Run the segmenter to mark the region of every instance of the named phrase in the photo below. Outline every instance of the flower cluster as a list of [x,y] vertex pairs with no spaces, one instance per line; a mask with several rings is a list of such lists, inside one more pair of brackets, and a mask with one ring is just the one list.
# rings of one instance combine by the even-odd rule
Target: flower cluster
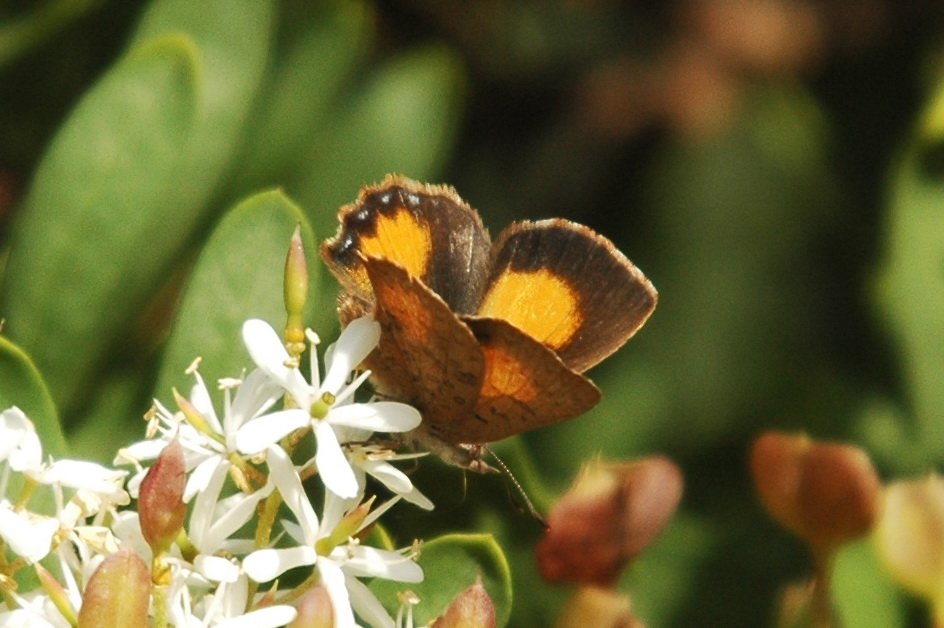
[[[256,367],[242,378],[221,380],[222,412],[218,411],[196,364],[189,370],[195,381],[188,397],[174,391],[176,411],[156,401],[149,415],[147,439],[120,450],[114,463],[133,466],[131,473],[80,462],[44,460],[37,432],[25,414],[15,407],[0,413],[0,587],[8,610],[0,612],[0,625],[73,626],[102,599],[118,597],[132,590],[145,592],[140,607],[154,625],[197,626],[281,626],[307,613],[338,626],[355,626],[355,617],[372,626],[395,626],[394,619],[360,579],[381,578],[407,583],[422,581],[415,545],[398,550],[372,546],[369,532],[380,516],[402,499],[429,510],[432,504],[391,461],[401,457],[370,440],[373,433],[401,433],[418,427],[421,415],[409,405],[386,401],[358,402],[353,395],[368,374],[351,375],[379,340],[379,324],[367,318],[353,321],[326,354],[323,378],[316,353],[318,337],[310,331],[310,374],[306,377],[273,328],[261,320],[248,320],[243,327],[243,341]],[[49,513],[27,506],[40,502],[38,488],[49,492]],[[368,493],[368,486],[385,486],[383,503]],[[23,585],[32,565],[42,586]],[[131,497],[137,499],[137,510],[127,509]]]

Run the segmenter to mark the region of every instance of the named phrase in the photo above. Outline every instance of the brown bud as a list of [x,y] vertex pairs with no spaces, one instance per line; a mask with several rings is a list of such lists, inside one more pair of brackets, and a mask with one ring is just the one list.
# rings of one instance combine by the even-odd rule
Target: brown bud
[[78,618],[78,628],[123,628],[129,626],[148,626],[148,610],[151,583],[147,564],[143,559],[129,550],[122,550],[106,558],[92,575],[87,584]]
[[298,601],[296,618],[287,626],[290,628],[333,628],[335,624],[334,608],[329,594],[326,587],[319,585],[306,592]]
[[590,586],[580,588],[572,595],[563,608],[555,624],[555,628],[583,628],[587,626],[592,626],[598,628],[644,628],[643,622],[632,615],[628,596],[609,589],[603,589]]
[[662,531],[674,513],[681,498],[683,481],[680,470],[667,458],[656,456],[631,463],[607,463],[595,461],[585,466],[572,486],[553,507],[548,517],[548,529],[537,547],[537,560],[542,577],[549,582],[571,582],[608,587],[613,585],[626,564],[640,554]]
[[477,582],[458,594],[452,601],[444,613],[432,624],[432,628],[492,628],[496,626],[496,610],[491,599],[479,578]]
[[880,482],[868,456],[863,450],[849,444],[816,442],[803,435],[790,435],[768,432],[758,438],[752,448],[750,464],[756,490],[762,503],[774,519],[809,544],[814,553],[829,552],[841,544],[865,534],[871,529],[877,515]]
[[186,512],[186,504],[182,501],[186,480],[183,450],[178,441],[174,439],[161,453],[142,481],[139,494],[139,506],[140,524],[143,536],[156,554],[160,554],[169,548],[182,528]]

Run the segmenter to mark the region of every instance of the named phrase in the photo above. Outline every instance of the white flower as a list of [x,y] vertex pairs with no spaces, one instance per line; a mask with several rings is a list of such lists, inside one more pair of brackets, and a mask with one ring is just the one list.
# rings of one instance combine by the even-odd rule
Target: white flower
[[253,552],[243,560],[243,569],[248,576],[258,582],[266,582],[295,567],[313,565],[332,601],[337,627],[342,628],[355,627],[354,610],[371,625],[393,628],[394,621],[367,587],[356,578],[362,577],[378,577],[405,582],[420,582],[423,576],[422,570],[407,553],[383,550],[361,545],[349,537],[374,521],[386,508],[375,510],[344,538],[337,538],[339,526],[350,526],[351,522],[345,519],[356,505],[356,500],[341,499],[329,491],[325,491],[325,512],[320,522],[305,493],[297,473],[289,458],[278,448],[272,447],[269,453],[270,473],[287,506],[295,516],[298,525],[285,524],[286,529],[297,542],[298,546],[281,549],[264,549]]
[[60,527],[58,519],[35,514],[25,511],[14,510],[11,504],[5,499],[0,499],[0,536],[15,554],[31,562],[37,562],[46,556],[50,551],[53,537]]
[[[282,395],[282,390],[270,381],[266,374],[257,369],[253,371],[243,380],[224,380],[220,382],[224,395],[222,421],[218,416],[206,384],[194,367],[191,371],[196,381],[187,400],[178,397],[178,405],[184,406],[175,414],[155,400],[154,428],[159,432],[157,438],[141,441],[119,451],[115,464],[131,462],[136,464],[156,458],[167,444],[176,437],[185,451],[185,466],[189,473],[183,501],[188,502],[205,488],[219,466],[231,467],[230,456],[248,457],[238,452],[235,444],[237,432],[242,425],[263,413]],[[128,484],[134,495],[148,469],[143,466]],[[235,388],[235,398],[231,392]]]
[[419,453],[397,454],[388,449],[373,445],[355,445],[350,448],[350,458],[361,485],[364,485],[364,475],[369,474],[394,493],[401,496],[407,501],[426,510],[434,509],[434,504],[414,486],[407,475],[392,465],[389,460],[410,459],[425,455],[425,452]]
[[[357,497],[361,488],[343,451],[337,431],[356,430],[359,437],[372,432],[405,432],[416,428],[420,422],[419,412],[406,404],[391,402],[353,403],[353,392],[366,378],[366,373],[346,384],[349,375],[375,347],[379,339],[379,325],[371,319],[361,318],[349,323],[327,358],[327,367],[324,381],[320,381],[316,352],[311,350],[311,383],[307,381],[289,356],[277,334],[268,323],[257,319],[247,320],[243,327],[244,342],[254,362],[289,394],[296,407],[277,411],[249,422],[238,431],[236,442],[237,448],[246,455],[259,452],[295,430],[311,426],[317,441],[316,465],[326,487],[341,498]],[[311,335],[312,346],[316,344],[318,337]]]
[[216,628],[276,628],[292,622],[297,614],[296,609],[288,605],[271,605],[247,612],[249,587],[247,578],[244,574],[231,581],[221,581],[211,591],[193,598],[193,587],[187,586],[184,576],[174,577],[168,596],[168,610],[175,626],[212,626]]
[[[33,424],[18,407],[13,406],[0,413],[0,462],[7,461],[10,469],[19,472],[26,472],[40,469],[42,459],[42,449],[40,441]],[[0,494],[3,494],[4,487],[0,485]]]

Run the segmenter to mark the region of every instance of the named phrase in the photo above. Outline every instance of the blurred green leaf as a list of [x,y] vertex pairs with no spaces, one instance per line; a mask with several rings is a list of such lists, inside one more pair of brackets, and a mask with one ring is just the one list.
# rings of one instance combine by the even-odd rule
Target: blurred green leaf
[[183,372],[197,356],[201,356],[200,371],[211,390],[215,389],[215,382],[222,377],[236,377],[251,365],[241,339],[241,325],[247,318],[263,318],[277,330],[284,327],[283,281],[286,255],[293,230],[300,225],[309,263],[309,294],[314,294],[320,267],[315,238],[301,210],[280,191],[268,191],[249,197],[229,212],[216,228],[198,259],[181,305],[163,360],[155,393],[157,398],[168,398],[172,387],[189,391],[193,379]]
[[33,353],[63,411],[69,412],[83,386],[89,386],[110,345],[116,346],[122,330],[156,288],[164,271],[173,264],[189,236],[207,214],[207,202],[236,145],[264,66],[270,34],[271,2],[217,0],[199,3],[177,0],[160,0],[149,5],[130,50],[81,101],[44,158],[19,217],[3,298],[12,336]]
[[900,457],[901,469],[937,463],[944,460],[944,387],[940,384],[944,369],[944,175],[933,166],[933,158],[944,146],[944,82],[932,97],[911,140],[905,148],[893,171],[888,222],[885,228],[884,261],[877,277],[876,304],[896,342],[908,409],[913,416],[908,432],[900,432],[904,439],[897,442],[879,441],[872,446],[888,453],[890,458]]
[[203,0],[197,3],[186,0],[158,0],[149,5],[132,42],[132,46],[166,34],[183,32],[195,42],[198,58],[198,109],[191,140],[181,158],[188,161],[175,190],[184,206],[173,208],[169,219],[181,220],[185,227],[192,227],[209,209],[202,206],[221,181],[223,170],[232,164],[235,150],[243,135],[243,129],[264,74],[272,37],[275,0]]
[[333,234],[336,229],[336,214],[339,206],[353,201],[362,185],[380,181],[386,173],[399,172],[416,179],[429,179],[437,174],[457,131],[462,75],[455,55],[443,48],[424,48],[399,55],[375,72],[368,82],[337,104],[330,118],[310,144],[307,158],[300,160],[288,189],[309,214],[317,233]]
[[35,425],[44,449],[44,453],[63,458],[67,452],[67,446],[62,433],[56,408],[48,389],[33,363],[21,349],[0,335],[0,411],[13,406],[19,407]]
[[848,545],[839,552],[832,571],[832,598],[839,620],[838,625],[860,628],[896,628],[908,625],[907,619],[908,611],[904,596],[888,576],[875,555],[871,543],[866,539]]
[[95,398],[83,409],[82,421],[71,425],[67,434],[71,457],[111,465],[119,448],[138,441],[144,438],[146,427],[145,415],[153,402],[150,389],[144,387],[150,382],[143,382],[139,371],[126,364],[120,364],[110,369],[108,373],[97,381]]
[[506,625],[510,614],[512,593],[510,569],[501,548],[490,534],[449,534],[424,543],[419,561],[424,571],[424,582],[407,584],[377,579],[370,584],[371,589],[388,609],[398,608],[397,592],[409,588],[422,600],[415,610],[414,617],[417,625],[425,625],[443,612],[454,597],[474,583],[479,575],[495,607],[499,626]]
[[330,109],[341,97],[341,92],[367,51],[373,16],[369,6],[362,2],[327,2],[313,6],[305,5],[302,10],[282,17],[293,21],[282,26],[278,47],[253,111],[253,121],[231,180],[233,186],[242,191],[283,184],[286,176],[304,162],[312,147],[320,142],[319,130],[331,127],[331,121],[325,119]]
[[158,40],[138,48],[118,63],[81,101],[43,159],[15,226],[2,299],[10,336],[32,352],[62,409],[86,383],[118,326],[139,306],[145,286],[139,282],[155,278],[157,260],[165,261],[173,244],[165,240],[164,215],[180,174],[177,162],[188,141],[195,103],[196,52],[191,41],[179,35]]
[[[708,521],[690,515],[680,514],[674,518],[666,529],[656,540],[629,568],[620,583],[620,589],[628,592],[632,600],[634,614],[650,626],[685,625],[679,619],[700,585],[699,570],[719,547],[719,534]],[[740,615],[737,611],[728,614],[734,616]]]
[[101,4],[103,0],[43,0],[29,12],[0,24],[0,69],[46,41],[74,20],[96,8]]
[[594,449],[614,458],[655,450],[704,450],[745,429],[744,418],[764,423],[798,403],[795,390],[784,386],[809,370],[804,360],[811,359],[818,331],[809,326],[818,295],[809,288],[809,278],[817,270],[808,250],[835,216],[835,189],[824,165],[828,144],[822,114],[807,92],[787,89],[768,89],[754,93],[737,125],[721,134],[667,144],[647,181],[654,225],[650,238],[661,244],[642,260],[634,250],[626,252],[641,265],[662,296],[653,316],[625,348],[590,373],[604,391],[603,403],[583,417],[528,436],[542,469],[574,468]]

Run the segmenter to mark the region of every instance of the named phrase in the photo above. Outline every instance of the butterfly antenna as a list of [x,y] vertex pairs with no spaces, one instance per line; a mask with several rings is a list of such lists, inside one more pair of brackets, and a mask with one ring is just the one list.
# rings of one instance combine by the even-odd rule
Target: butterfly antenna
[[508,466],[494,451],[485,446],[485,451],[493,458],[505,476],[513,485],[522,499],[530,515],[540,523],[545,529],[549,528],[548,523],[534,505],[523,487],[514,475]]

